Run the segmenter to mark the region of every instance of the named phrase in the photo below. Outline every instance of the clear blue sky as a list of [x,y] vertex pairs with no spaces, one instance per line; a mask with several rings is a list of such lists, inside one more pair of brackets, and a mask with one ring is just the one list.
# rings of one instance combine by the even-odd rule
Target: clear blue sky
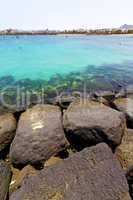
[[90,28],[113,27],[117,27],[125,23],[129,24],[133,24],[133,0],[0,0],[0,29],[12,28],[25,29],[42,29],[46,28],[53,29],[63,29],[68,28],[66,29],[79,28]]

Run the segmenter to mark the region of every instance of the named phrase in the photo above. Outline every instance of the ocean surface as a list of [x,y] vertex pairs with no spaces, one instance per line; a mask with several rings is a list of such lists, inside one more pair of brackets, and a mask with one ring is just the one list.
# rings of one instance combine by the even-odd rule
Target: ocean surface
[[65,89],[77,89],[82,87],[84,82],[86,82],[88,87],[93,88],[119,86],[129,84],[133,82],[133,35],[122,35],[100,36],[63,36],[57,35],[59,36],[0,36],[0,87],[8,85],[20,84],[26,87],[37,87],[38,84],[44,84],[45,87],[51,87]]

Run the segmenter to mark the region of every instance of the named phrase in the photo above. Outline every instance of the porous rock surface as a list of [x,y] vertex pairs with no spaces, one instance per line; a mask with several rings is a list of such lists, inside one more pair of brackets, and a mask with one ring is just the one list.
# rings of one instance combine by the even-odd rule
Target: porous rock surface
[[38,163],[48,159],[53,155],[54,155],[65,148],[66,147],[68,143],[65,137],[61,121],[62,121],[62,116],[59,107],[50,105],[37,105],[30,109],[29,109],[21,115],[16,133],[16,135],[11,146],[10,151],[10,156],[13,163],[17,165],[36,164],[40,164]]
[[107,106],[106,106],[101,103],[83,99],[85,100],[78,100],[72,103],[68,108],[64,115],[63,120],[64,127],[68,137],[70,141],[75,142],[76,140],[77,145],[84,145],[89,146],[93,144],[96,144],[103,141],[113,146],[116,146],[120,144],[125,128],[125,119],[124,114]]
[[106,144],[102,143],[93,147],[84,149],[83,151],[74,154],[69,158],[43,170],[36,176],[32,177],[26,179],[18,190],[12,194],[10,200],[72,200],[131,200],[129,194],[129,190],[125,176],[121,167],[119,163],[116,159],[112,153],[110,148]]

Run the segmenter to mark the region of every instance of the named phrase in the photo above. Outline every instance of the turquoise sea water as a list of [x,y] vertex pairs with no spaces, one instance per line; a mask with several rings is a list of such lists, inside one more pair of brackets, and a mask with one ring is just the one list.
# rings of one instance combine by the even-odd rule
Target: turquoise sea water
[[[107,81],[108,84],[117,83],[126,84],[133,81],[133,35],[112,35],[110,36],[0,36],[0,83],[4,84],[10,84],[17,81],[26,81],[25,85],[30,84],[37,83],[38,80],[45,81],[45,85],[51,85],[55,87],[62,85],[67,88],[68,87],[80,87],[79,83],[85,80],[90,81],[88,85],[93,83],[97,86],[99,84],[105,85]],[[29,81],[27,84],[27,80]]]

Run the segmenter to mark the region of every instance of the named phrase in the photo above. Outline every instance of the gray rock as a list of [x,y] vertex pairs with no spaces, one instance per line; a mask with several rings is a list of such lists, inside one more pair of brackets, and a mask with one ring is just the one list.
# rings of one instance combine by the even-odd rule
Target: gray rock
[[0,200],[6,200],[9,188],[10,181],[11,177],[11,173],[10,169],[4,161],[0,161]]
[[115,96],[117,98],[123,98],[121,97],[125,98],[127,97],[128,98],[133,98],[133,85],[129,85],[125,87],[120,90]]
[[86,100],[82,100],[80,101],[76,101],[71,104],[68,108],[64,115],[63,122],[68,138],[70,142],[75,143],[80,146],[89,146],[103,141],[113,146],[120,144],[122,137],[124,133],[125,125],[125,118],[123,114],[109,107],[104,105],[97,102]]
[[38,164],[39,162],[47,160],[48,158],[62,150],[66,147],[67,143],[63,129],[61,121],[62,119],[61,112],[59,108],[60,107],[49,105],[37,105],[30,109],[29,109],[21,115],[18,126],[15,138],[14,139],[10,149],[10,156],[13,163],[16,164],[24,165],[29,164]]
[[56,105],[57,105],[63,109],[66,109],[70,104],[71,103],[77,98],[73,96],[66,96],[68,95],[65,96],[61,95],[63,96],[58,96],[53,100],[53,104]]
[[129,98],[119,98],[115,100],[114,103],[114,104],[117,109],[125,114],[127,119],[127,123],[130,128],[133,128],[133,99]]
[[14,114],[8,113],[6,114],[4,114],[0,115],[0,151],[1,151],[9,145],[13,139],[15,135],[16,125],[16,121],[13,115]]
[[10,200],[71,200],[127,200],[131,200],[129,194],[129,190],[125,176],[121,168],[119,162],[115,158],[110,149],[106,144],[102,143],[90,148],[87,148],[80,152],[73,155],[67,159],[63,161],[61,161],[57,164],[50,167],[42,170],[39,175],[25,179],[23,183],[19,189],[11,195]]

